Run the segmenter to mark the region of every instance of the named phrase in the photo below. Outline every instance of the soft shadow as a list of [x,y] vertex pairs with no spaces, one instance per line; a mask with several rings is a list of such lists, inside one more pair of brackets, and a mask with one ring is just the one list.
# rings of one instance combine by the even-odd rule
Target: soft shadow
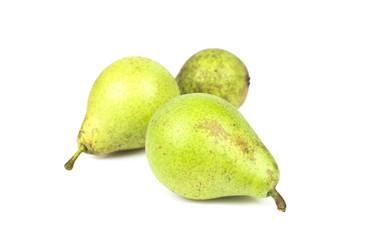
[[180,196],[176,194],[175,196],[181,200],[196,204],[233,204],[237,205],[242,204],[257,204],[261,205],[266,203],[261,199],[255,197],[247,196],[231,196],[218,198],[205,200],[196,200],[190,199]]
[[126,159],[126,157],[132,157],[141,155],[145,154],[145,149],[143,148],[140,149],[126,150],[114,152],[109,154],[99,156],[95,156],[96,161],[97,160],[114,159],[114,160],[119,159]]

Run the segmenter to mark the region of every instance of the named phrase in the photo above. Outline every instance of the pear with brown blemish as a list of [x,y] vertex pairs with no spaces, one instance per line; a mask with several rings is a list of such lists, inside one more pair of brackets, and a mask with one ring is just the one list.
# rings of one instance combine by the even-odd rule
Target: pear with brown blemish
[[250,83],[250,77],[247,69],[244,63],[235,55],[225,50],[216,48],[210,48],[198,52],[188,59],[183,66],[176,77],[176,80],[180,88],[181,94],[196,93],[208,93],[223,98],[238,108],[243,104],[247,96]]
[[279,180],[279,170],[275,160],[246,120],[234,106],[221,98],[208,94],[196,93],[178,96],[160,107],[153,116],[149,124],[146,136],[146,153],[151,169],[160,182],[172,191],[187,198],[203,200],[229,196],[247,195],[262,198],[270,196],[274,199],[279,210],[285,211],[286,205],[283,199],[276,190],[276,186]]
[[172,75],[160,64],[153,60],[142,57],[128,57],[119,60],[111,64],[99,75],[94,84],[89,95],[86,115],[81,128],[79,132],[77,142],[78,150],[75,154],[65,165],[66,170],[71,170],[78,156],[83,152],[91,154],[102,155],[122,150],[144,148],[144,144],[146,131],[150,118],[159,107],[170,99],[179,95],[178,85]]

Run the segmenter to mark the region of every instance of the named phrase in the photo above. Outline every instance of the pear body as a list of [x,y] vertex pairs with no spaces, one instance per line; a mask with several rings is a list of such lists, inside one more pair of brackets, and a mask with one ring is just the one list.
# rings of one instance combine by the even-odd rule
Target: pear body
[[179,90],[174,78],[163,66],[153,60],[142,57],[128,57],[119,60],[111,64],[99,75],[92,88],[88,99],[87,112],[78,136],[78,146],[84,146],[87,153],[100,155],[122,150],[135,149],[144,147],[145,135],[148,124],[151,117],[160,106],[172,98],[179,95]]
[[219,97],[208,94],[198,93],[182,95],[171,100],[158,109],[151,119],[146,136],[146,152],[150,167],[157,179],[173,192],[190,199],[210,199],[228,196],[247,195],[262,198],[273,194],[279,179],[279,169],[273,157],[245,119],[235,107]]
[[83,123],[79,132],[77,142],[79,150],[65,165],[66,170],[71,170],[76,159],[81,152],[99,155],[107,154],[113,152],[123,150],[143,148],[145,145],[145,134],[150,118],[159,107],[170,99],[179,95],[178,85],[172,75],[160,64],[150,59],[142,57],[128,57],[119,60],[108,66],[97,78],[92,88],[88,99],[87,110]]
[[187,60],[187,62],[183,65],[176,78],[181,94],[194,93],[209,93],[223,98],[231,103],[238,108],[243,104],[247,96],[250,80],[248,71],[244,63],[235,55],[223,49],[211,48],[200,51]]

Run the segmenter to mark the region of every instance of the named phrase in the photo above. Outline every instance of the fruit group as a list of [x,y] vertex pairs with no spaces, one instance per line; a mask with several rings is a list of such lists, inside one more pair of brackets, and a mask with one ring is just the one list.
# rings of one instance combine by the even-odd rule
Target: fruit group
[[152,117],[149,124],[146,136],[146,153],[151,169],[160,182],[172,191],[187,198],[194,199],[210,199],[228,196],[247,195],[261,198],[269,196],[274,198],[279,210],[285,211],[286,206],[284,201],[275,188],[279,180],[279,170],[275,160],[245,119],[236,108],[221,98],[209,94],[197,93],[178,96],[160,107]]
[[144,147],[145,137],[146,130],[150,119],[154,112],[163,104],[172,98],[180,95],[177,83],[171,74],[160,64],[150,59],[142,57],[128,57],[119,60],[111,64],[99,75],[92,88],[89,96],[86,115],[78,135],[77,143],[78,145],[78,150],[74,156],[64,165],[67,170],[71,170],[75,161],[81,152],[100,155],[122,150],[135,149]]
[[250,83],[250,79],[247,68],[241,60],[233,54],[225,50],[214,48],[199,51],[188,59],[179,72],[176,78],[181,94],[194,93],[209,93],[223,98],[231,103],[238,108],[243,104],[247,96],[248,90]]

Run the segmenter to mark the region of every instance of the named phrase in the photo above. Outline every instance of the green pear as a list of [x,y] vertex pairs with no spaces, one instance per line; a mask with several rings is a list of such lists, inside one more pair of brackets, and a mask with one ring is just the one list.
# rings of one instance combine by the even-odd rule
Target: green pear
[[209,94],[197,93],[178,96],[160,107],[152,117],[147,130],[146,139],[146,154],[151,168],[154,174],[160,182],[172,191],[187,198],[201,200],[232,196],[246,195],[261,198],[270,196],[274,199],[279,210],[285,211],[286,205],[283,199],[275,189],[280,175],[278,167],[273,157],[246,120],[234,106],[221,98]]
[[214,48],[213,48],[200,51],[188,59],[181,69],[176,77],[176,80],[179,85],[181,94],[194,93],[209,93],[223,98],[231,103],[238,108],[243,104],[247,96],[250,80],[249,74],[247,68],[241,60],[233,54],[225,50]]
[[161,65],[155,61],[142,57],[128,57],[119,60],[108,66],[99,76],[96,80],[91,90],[88,100],[87,111],[77,139],[78,150],[75,154],[65,165],[66,170],[71,170],[73,165],[80,153],[84,152],[89,154],[102,155],[117,151],[123,150],[143,148],[144,146],[146,130],[151,117],[160,106],[169,100],[180,95],[177,83],[172,75]]

